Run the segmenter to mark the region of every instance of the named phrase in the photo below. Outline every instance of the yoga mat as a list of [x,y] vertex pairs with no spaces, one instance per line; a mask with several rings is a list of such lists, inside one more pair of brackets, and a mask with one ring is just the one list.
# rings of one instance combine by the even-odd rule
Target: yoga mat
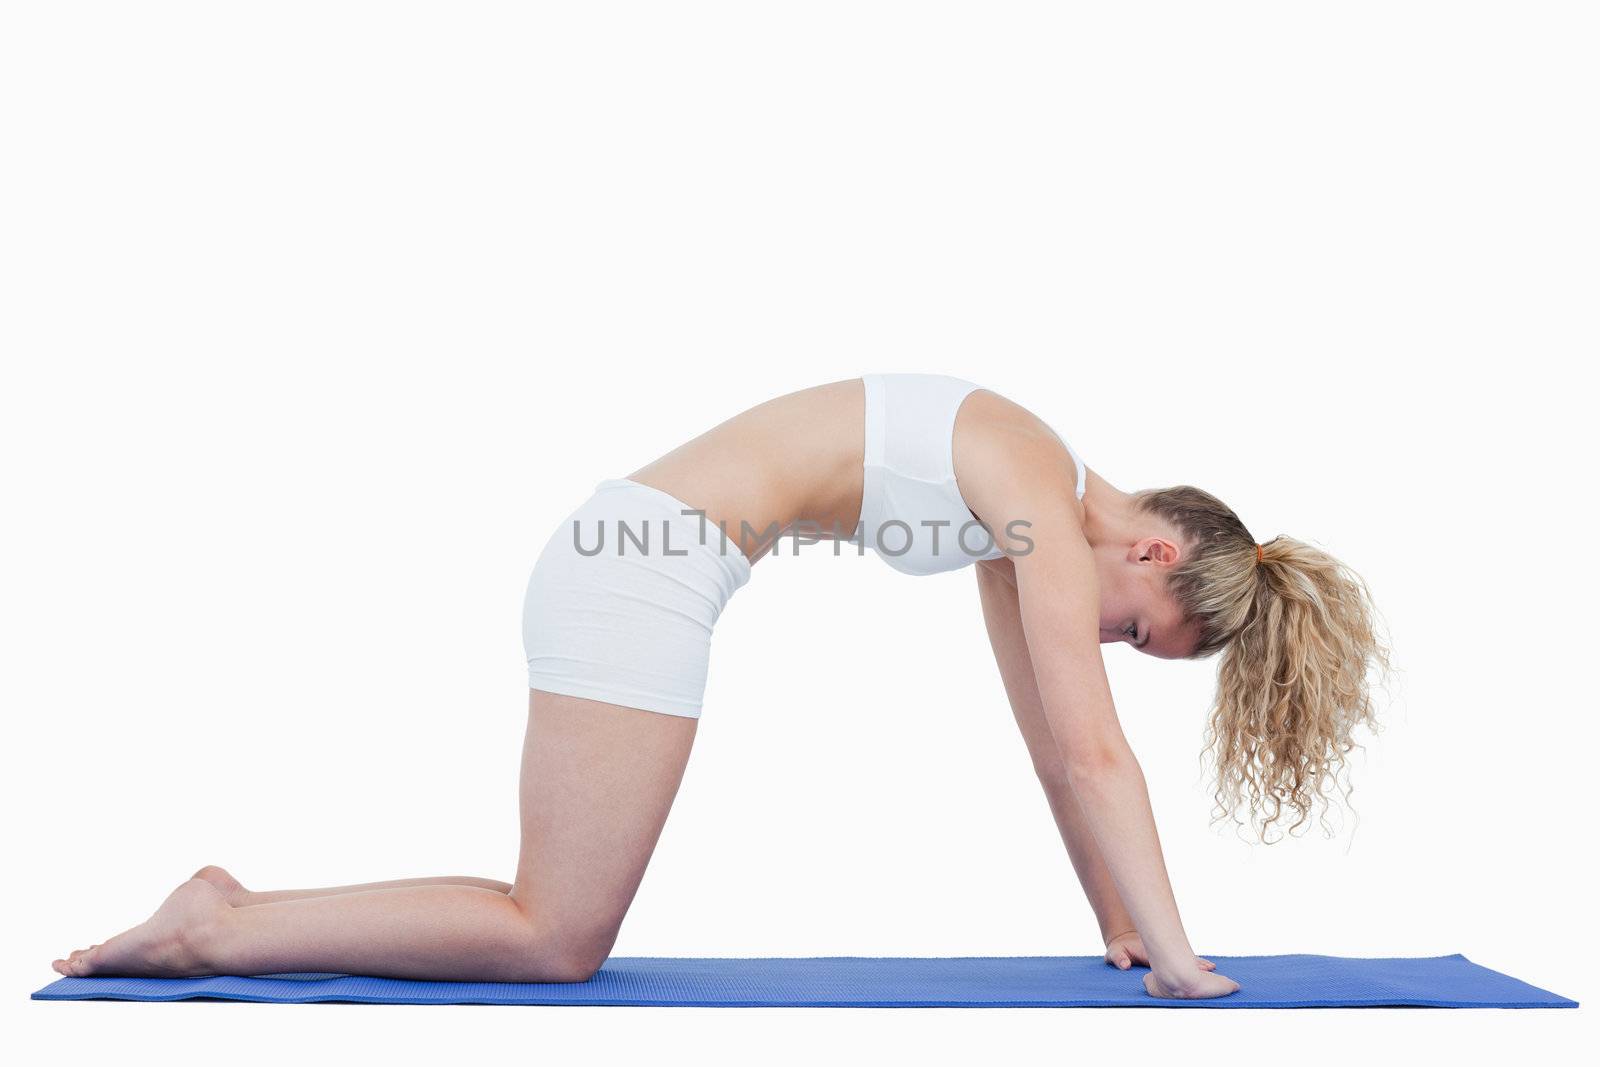
[[1388,1006],[1533,1008],[1578,1006],[1575,1002],[1480,966],[1458,954],[1432,958],[1361,959],[1315,955],[1212,957],[1219,970],[1241,983],[1241,991],[1225,998],[1201,1001],[1162,1000],[1147,996],[1142,985],[1143,968],[1120,972],[1097,957],[1036,956],[927,958],[818,957],[802,958],[692,958],[614,957],[584,983],[437,982],[320,974],[174,979],[62,978],[32,995],[41,1000],[103,999],[161,1001],[197,998],[290,1003],[338,1001],[359,1003],[783,1007],[1151,1007],[1284,1008]]

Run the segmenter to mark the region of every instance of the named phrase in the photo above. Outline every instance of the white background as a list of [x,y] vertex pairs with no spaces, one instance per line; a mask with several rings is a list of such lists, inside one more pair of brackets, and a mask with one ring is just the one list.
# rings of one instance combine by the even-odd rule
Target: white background
[[[872,370],[958,373],[1031,406],[1119,488],[1196,483],[1230,502],[1261,541],[1283,532],[1324,546],[1368,578],[1402,671],[1355,777],[1359,828],[1262,848],[1210,826],[1197,750],[1216,663],[1170,663],[1107,648],[1117,705],[1147,774],[1187,926],[1200,952],[1467,956],[1581,1000],[1595,996],[1592,414],[1596,276],[1595,14],[1582,3],[902,4],[9,4],[0,33],[4,543],[4,1032],[52,1057],[271,1062],[360,1051],[408,1062],[862,1057],[1083,1059],[1291,1051],[1298,1062],[1351,1062],[1381,1050],[1496,1058],[1575,1045],[1590,1012],[1277,1012],[526,1010],[30,1003],[53,957],[127,927],[202,863],[223,863],[258,889],[451,872],[510,878],[516,843],[515,777],[525,710],[520,601],[538,546],[588,491],[767,396]],[[1100,947],[989,660],[970,571],[918,581],[822,547],[762,562],[723,617],[699,737],[680,796],[615,951],[618,955],[1083,954]]]

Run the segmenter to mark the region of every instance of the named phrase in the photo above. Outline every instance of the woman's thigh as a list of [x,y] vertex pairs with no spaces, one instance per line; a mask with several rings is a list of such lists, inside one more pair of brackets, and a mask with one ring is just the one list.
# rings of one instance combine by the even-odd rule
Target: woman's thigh
[[512,897],[560,944],[577,952],[607,953],[640,883],[680,784],[699,720],[532,690],[521,772],[521,853]]

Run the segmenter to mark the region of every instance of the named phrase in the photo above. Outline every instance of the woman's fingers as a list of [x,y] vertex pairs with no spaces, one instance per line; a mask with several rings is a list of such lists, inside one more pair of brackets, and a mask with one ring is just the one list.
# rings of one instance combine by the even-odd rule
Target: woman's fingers
[[[1130,969],[1133,965],[1144,966],[1151,966],[1141,940],[1131,938],[1128,942],[1115,942],[1108,950],[1105,957],[1106,962],[1122,970]],[[1216,968],[1216,963],[1201,957],[1195,957],[1198,968],[1203,971],[1214,972]]]
[[1134,966],[1147,966],[1148,962],[1142,941],[1136,934],[1130,932],[1112,940],[1108,945],[1105,957],[1106,962],[1122,970],[1127,970]]

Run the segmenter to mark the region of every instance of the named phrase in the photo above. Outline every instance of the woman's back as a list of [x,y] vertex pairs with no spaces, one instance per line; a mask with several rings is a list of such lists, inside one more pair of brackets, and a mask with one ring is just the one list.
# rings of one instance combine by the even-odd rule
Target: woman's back
[[[867,456],[869,436],[891,440],[889,463],[894,463],[893,442],[905,437],[904,427],[882,427],[884,394],[906,396],[920,406],[913,416],[945,421],[946,442],[939,446],[937,428],[929,436],[930,465],[943,462],[951,492],[966,452],[1004,450],[1011,438],[1044,434],[1060,441],[1039,418],[1005,398],[954,379],[917,375],[895,375],[830,383],[778,397],[742,412],[628,476],[631,481],[656,488],[706,512],[709,522],[721,524],[749,558],[757,559],[770,547],[778,532],[804,527],[806,534],[849,539],[863,520],[890,518],[891,508],[873,509],[884,456]],[[940,519],[940,530],[914,530],[914,536],[943,538],[943,553],[956,544],[957,528],[944,528]],[[862,533],[893,564],[898,544],[882,545],[875,528]],[[869,426],[868,393],[874,394],[880,426]],[[930,470],[913,469],[906,484],[930,478]],[[1082,466],[1077,484],[1064,487],[1082,498]],[[906,536],[895,530],[883,535],[887,541]],[[868,508],[863,509],[864,489],[868,491]]]
[[749,558],[756,559],[773,538],[759,536],[761,530],[784,529],[805,520],[824,528],[854,529],[861,503],[863,440],[863,392],[860,378],[813,387],[769,400],[738,414],[628,476],[632,480],[661,490],[705,512],[712,523],[720,522]]

